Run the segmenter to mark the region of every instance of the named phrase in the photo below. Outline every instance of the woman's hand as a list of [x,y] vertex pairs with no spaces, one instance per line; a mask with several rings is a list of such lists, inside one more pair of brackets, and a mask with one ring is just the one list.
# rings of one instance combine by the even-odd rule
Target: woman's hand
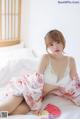
[[75,80],[79,79],[79,78],[78,74],[74,74],[76,75],[72,76],[72,79]]
[[41,110],[34,110],[33,112],[32,110],[32,114],[37,115],[39,115],[40,111]]

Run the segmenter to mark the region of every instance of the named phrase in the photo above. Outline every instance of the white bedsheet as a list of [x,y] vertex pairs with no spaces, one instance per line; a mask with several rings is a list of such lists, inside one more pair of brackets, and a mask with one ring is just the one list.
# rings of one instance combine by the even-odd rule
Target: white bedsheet
[[62,113],[60,117],[58,118],[61,119],[79,119],[80,117],[80,107],[79,107],[75,105],[69,100],[65,99],[61,97],[55,96],[49,95],[51,96],[48,96],[45,100],[43,104],[44,105],[48,103],[51,103],[56,105],[60,108]]

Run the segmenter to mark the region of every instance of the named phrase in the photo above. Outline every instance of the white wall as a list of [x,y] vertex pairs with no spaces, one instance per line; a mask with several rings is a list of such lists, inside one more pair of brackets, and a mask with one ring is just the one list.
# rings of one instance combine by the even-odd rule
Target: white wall
[[43,53],[44,53],[45,49],[44,44],[44,37],[46,33],[50,30],[55,28],[61,30],[63,33],[65,37],[66,41],[67,42],[65,51],[69,54],[74,56],[74,58],[75,56],[77,61],[77,65],[79,64],[80,65],[79,61],[80,59],[80,48],[79,44],[80,36],[80,4],[59,4],[57,1],[59,0],[23,0],[23,12],[24,10],[23,17],[23,35],[22,35],[25,40],[25,45],[26,47],[30,47],[34,49],[39,55]]

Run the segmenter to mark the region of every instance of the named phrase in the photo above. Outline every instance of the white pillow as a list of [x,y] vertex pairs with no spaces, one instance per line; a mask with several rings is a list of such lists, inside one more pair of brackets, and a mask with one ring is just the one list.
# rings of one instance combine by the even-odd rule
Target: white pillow
[[[36,58],[34,54],[33,55],[33,50],[29,48],[15,48],[17,49],[3,50],[4,51],[0,50],[0,86],[1,86],[7,83],[7,81],[11,79],[12,77],[13,76],[20,75],[20,71],[21,73],[24,68],[24,70],[30,67],[31,70],[35,69],[34,68],[34,66],[36,66]],[[35,62],[35,65],[34,64]]]
[[11,79],[14,77],[18,77],[23,74],[26,73],[34,73],[36,70],[38,64],[38,60],[33,58],[34,59],[28,59],[30,58],[26,59],[18,59],[17,61],[13,60],[9,61],[6,66],[1,69],[3,70],[0,70],[0,87],[5,86],[9,81]]
[[15,62],[20,59],[33,58],[35,58],[34,54],[32,49],[28,48],[15,48],[17,49],[12,49],[8,50],[10,49],[6,50],[0,50],[0,71],[1,69],[2,68],[6,65],[8,61],[13,60],[15,60]]

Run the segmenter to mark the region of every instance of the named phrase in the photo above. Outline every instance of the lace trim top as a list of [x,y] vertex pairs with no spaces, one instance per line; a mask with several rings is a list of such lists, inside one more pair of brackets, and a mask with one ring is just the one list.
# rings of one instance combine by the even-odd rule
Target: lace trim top
[[52,69],[50,58],[49,57],[49,62],[48,66],[47,66],[45,71],[44,74],[44,79],[45,83],[49,84],[58,85],[65,85],[71,81],[70,74],[70,69],[69,64],[70,60],[69,59],[71,58],[68,57],[68,61],[66,69],[64,75],[62,79],[58,79],[60,78],[55,74],[53,67]]

